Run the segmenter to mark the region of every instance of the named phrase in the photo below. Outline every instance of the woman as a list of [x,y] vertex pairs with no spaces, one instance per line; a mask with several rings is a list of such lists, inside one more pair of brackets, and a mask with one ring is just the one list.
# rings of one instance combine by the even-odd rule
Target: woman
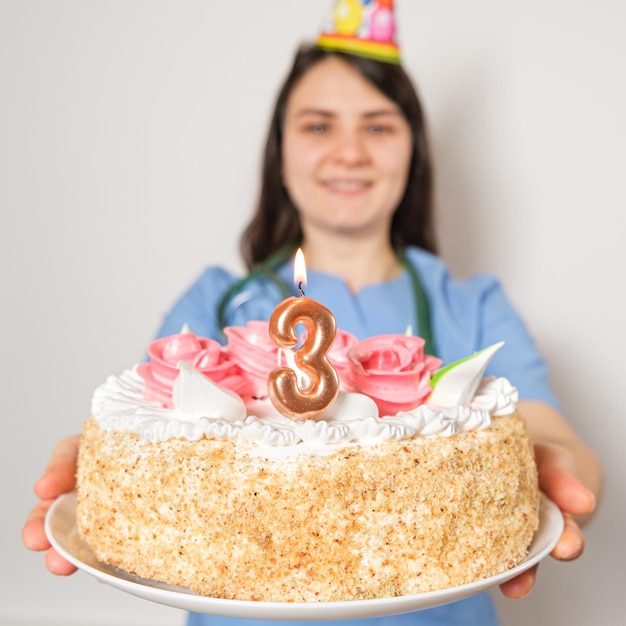
[[[309,272],[307,295],[323,302],[335,313],[338,327],[361,337],[386,333],[403,333],[409,327],[429,340],[430,347],[447,363],[502,339],[507,345],[492,361],[491,370],[509,378],[520,390],[519,410],[526,416],[536,449],[542,490],[563,510],[567,526],[552,555],[563,560],[575,559],[583,550],[583,536],[572,516],[588,516],[593,511],[602,476],[595,456],[571,431],[548,384],[545,367],[523,325],[494,279],[481,275],[467,281],[455,281],[435,254],[431,209],[431,172],[421,108],[413,87],[402,67],[310,46],[299,51],[276,104],[266,148],[261,196],[257,212],[243,236],[243,255],[253,273],[241,282],[221,268],[208,268],[167,315],[159,335],[177,333],[186,322],[196,334],[220,338],[222,325],[241,325],[252,319],[267,319],[291,281],[290,254],[296,244],[302,245]],[[43,500],[31,513],[22,532],[25,545],[33,550],[47,550],[46,564],[53,573],[68,574],[75,569],[51,549],[43,533],[43,517],[52,499],[73,487],[77,437],[62,441],[35,490]],[[497,619],[488,595],[482,594],[462,601],[426,611],[389,618],[395,624],[497,624]],[[533,585],[535,573],[533,569],[502,585],[502,591],[512,598],[524,597]],[[252,623],[203,615],[190,615],[189,625]],[[386,623],[377,619],[358,623]]]

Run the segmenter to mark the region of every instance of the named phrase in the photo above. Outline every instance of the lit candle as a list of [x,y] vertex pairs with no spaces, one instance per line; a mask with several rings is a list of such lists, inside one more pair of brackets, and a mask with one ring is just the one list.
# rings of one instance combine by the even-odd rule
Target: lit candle
[[306,329],[306,338],[303,344],[294,351],[294,365],[303,375],[299,381],[298,373],[291,367],[280,367],[275,369],[268,375],[268,393],[273,404],[280,413],[295,420],[313,419],[330,407],[337,397],[339,386],[339,378],[327,356],[336,335],[336,321],[330,310],[320,303],[305,296],[302,287],[306,282],[306,271],[302,250],[297,250],[294,266],[294,279],[302,295],[285,299],[274,309],[269,322],[269,333],[271,338],[280,348],[292,349],[299,343],[295,325],[302,324]]

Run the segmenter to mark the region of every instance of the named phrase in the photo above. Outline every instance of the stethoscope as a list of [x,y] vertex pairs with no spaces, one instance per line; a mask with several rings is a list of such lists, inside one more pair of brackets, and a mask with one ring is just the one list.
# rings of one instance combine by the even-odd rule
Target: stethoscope
[[[219,328],[222,332],[227,325],[226,316],[227,309],[231,307],[238,308],[250,299],[248,287],[251,283],[261,277],[268,279],[277,287],[282,297],[286,298],[292,295],[287,285],[278,277],[276,270],[288,260],[294,253],[296,246],[291,244],[278,250],[266,261],[257,265],[244,277],[235,282],[224,294],[218,305],[217,318]],[[416,327],[421,337],[425,340],[424,353],[431,355],[436,355],[436,351],[432,331],[429,304],[417,272],[403,249],[397,253],[399,261],[406,270],[410,279],[416,314]]]

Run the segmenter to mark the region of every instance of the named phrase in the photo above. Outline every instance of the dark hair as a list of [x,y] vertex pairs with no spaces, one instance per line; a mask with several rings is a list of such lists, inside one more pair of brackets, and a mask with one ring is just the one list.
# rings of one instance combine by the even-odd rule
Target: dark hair
[[436,252],[432,207],[432,171],[422,109],[414,86],[401,66],[343,53],[325,51],[317,46],[302,46],[297,53],[292,67],[278,95],[272,116],[264,152],[259,200],[255,213],[241,238],[241,252],[248,269],[268,259],[273,253],[289,244],[295,245],[301,241],[302,234],[298,213],[281,181],[282,161],[282,126],[288,99],[295,85],[311,67],[330,56],[334,56],[345,61],[378,89],[399,106],[410,125],[413,138],[413,151],[407,184],[404,195],[393,216],[390,235],[392,246],[398,251],[409,245],[415,245],[432,252]]

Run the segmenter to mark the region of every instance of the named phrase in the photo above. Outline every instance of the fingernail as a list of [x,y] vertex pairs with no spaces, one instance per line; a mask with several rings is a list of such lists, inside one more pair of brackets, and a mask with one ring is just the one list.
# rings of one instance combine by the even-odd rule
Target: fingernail
[[560,560],[571,560],[577,558],[583,552],[584,544],[580,536],[576,533],[566,531],[562,536],[553,552],[554,557]]
[[595,494],[590,490],[588,488],[589,506],[589,512],[593,512],[595,510],[596,506],[597,503]]

